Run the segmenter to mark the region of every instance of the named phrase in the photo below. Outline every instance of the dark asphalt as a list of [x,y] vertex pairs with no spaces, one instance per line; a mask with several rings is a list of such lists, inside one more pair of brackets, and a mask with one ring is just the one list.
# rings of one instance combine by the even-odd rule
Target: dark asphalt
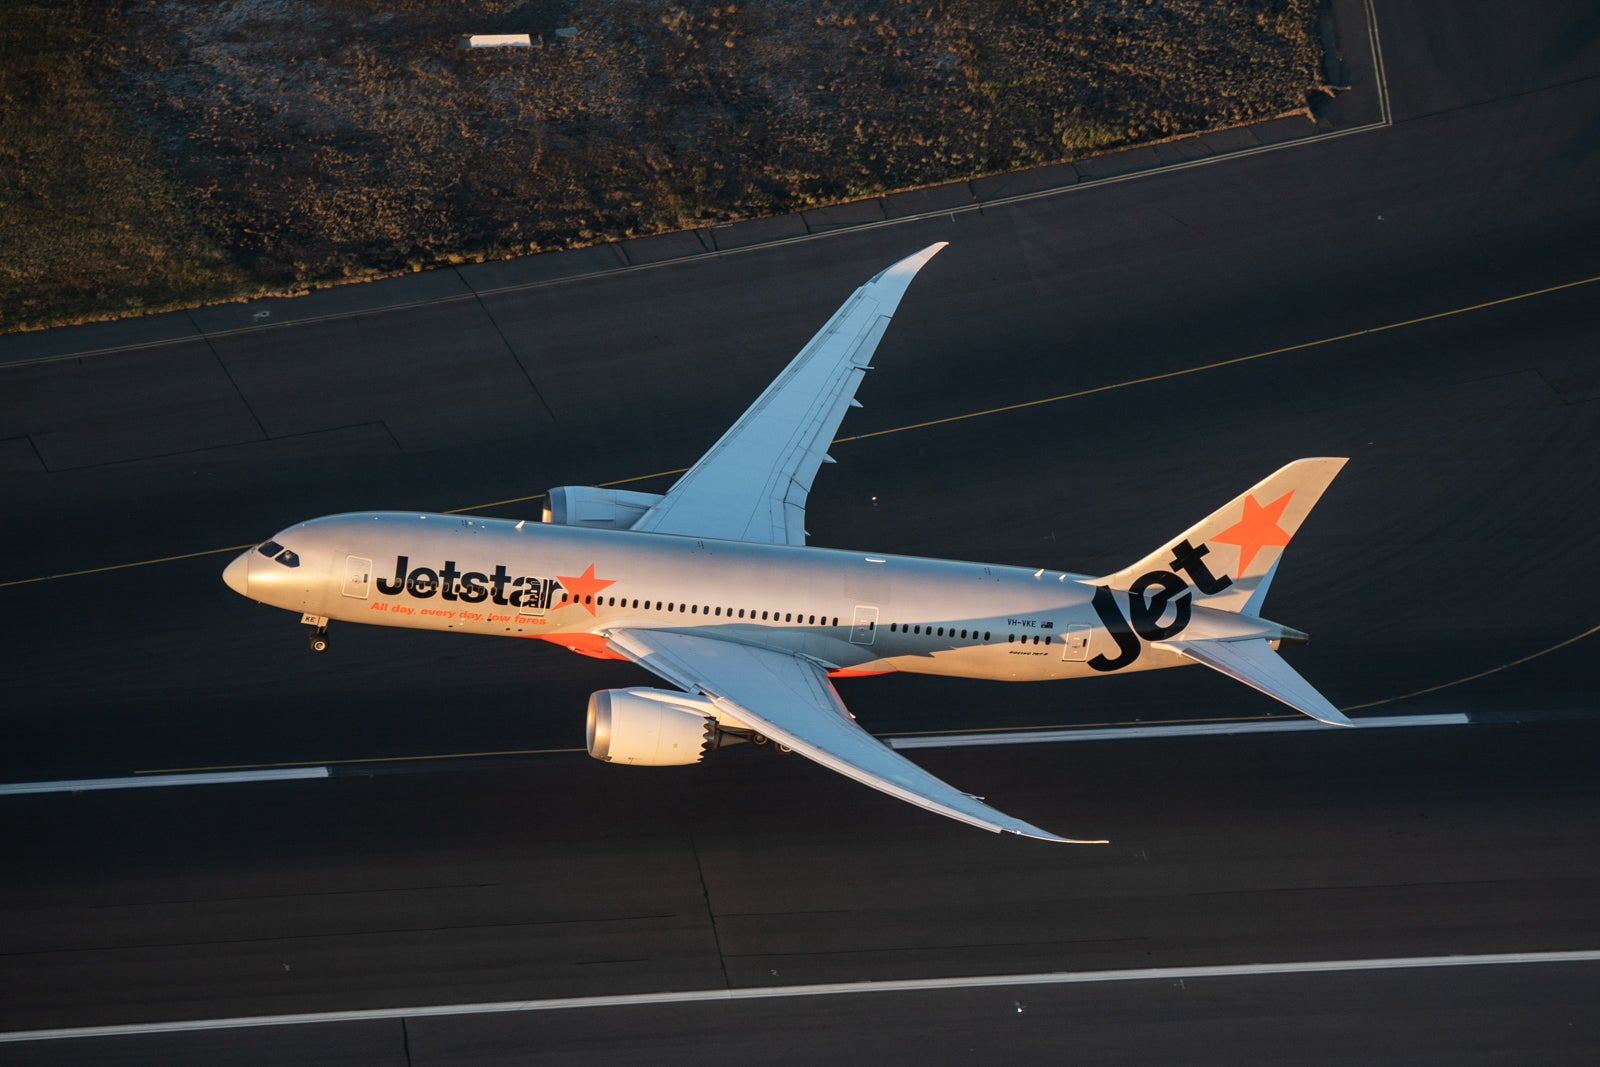
[[[467,298],[432,280],[432,300],[384,311],[371,286],[348,294],[369,312],[163,342],[159,323],[126,326],[127,352],[0,366],[0,583],[243,545],[312,514],[377,507],[455,508],[673,469],[693,462],[857,283],[931,240],[952,241],[910,290],[843,432],[860,436],[1290,348],[1252,361],[837,445],[807,516],[815,543],[1096,571],[1120,567],[1292,457],[1347,454],[1352,460],[1295,540],[1267,612],[1314,635],[1292,662],[1337,704],[1373,714],[1471,711],[1494,726],[917,752],[918,761],[1030,822],[1114,841],[1107,849],[1061,849],[994,837],[918,812],[800,761],[736,748],[697,768],[635,772],[564,753],[462,762],[342,765],[332,781],[0,799],[0,1029],[767,984],[1139,966],[1600,948],[1595,636],[1557,647],[1600,624],[1588,589],[1600,546],[1600,282],[1600,30],[1587,5],[1453,5],[1377,5],[1395,122],[1391,127],[969,213]],[[1233,979],[1179,991],[1136,985],[1009,993],[980,991],[383,1024],[4,1048],[4,1062],[284,1060],[436,1063],[592,1059],[928,1059],[1267,1062],[1580,1062],[1600,1050],[1590,1013],[1600,969],[1591,964],[1425,974]],[[7,733],[0,782],[153,770],[577,747],[587,693],[646,677],[538,645],[340,627],[328,656],[309,655],[296,620],[228,592],[217,555],[0,587]],[[1272,703],[1207,671],[1176,671],[1076,685],[1016,686],[886,677],[841,686],[864,723],[881,732],[1275,713]],[[535,501],[491,511],[536,516]]]

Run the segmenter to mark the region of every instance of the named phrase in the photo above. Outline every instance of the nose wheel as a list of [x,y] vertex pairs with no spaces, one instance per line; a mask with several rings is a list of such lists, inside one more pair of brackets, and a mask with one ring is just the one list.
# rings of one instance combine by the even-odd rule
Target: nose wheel
[[329,646],[327,622],[327,618],[309,614],[302,615],[302,622],[312,627],[308,636],[309,649],[316,654],[326,652]]

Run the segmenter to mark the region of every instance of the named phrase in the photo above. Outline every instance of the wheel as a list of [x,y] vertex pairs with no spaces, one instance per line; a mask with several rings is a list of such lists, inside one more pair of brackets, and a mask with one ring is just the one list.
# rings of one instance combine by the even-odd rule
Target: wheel
[[309,640],[309,646],[311,650],[316,653],[321,653],[327,651],[329,644],[328,640],[325,634],[313,634]]

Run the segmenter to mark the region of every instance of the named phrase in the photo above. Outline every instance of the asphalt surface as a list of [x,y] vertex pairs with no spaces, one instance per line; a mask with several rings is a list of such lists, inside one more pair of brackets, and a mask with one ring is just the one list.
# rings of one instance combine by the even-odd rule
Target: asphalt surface
[[[1377,5],[1391,125],[1049,196],[761,248],[475,292],[449,277],[319,295],[318,315],[246,307],[144,323],[0,343],[0,612],[7,678],[0,782],[291,763],[332,765],[332,781],[0,798],[0,1030],[762,985],[1180,965],[1600,948],[1600,817],[1590,575],[1600,555],[1600,29],[1586,5]],[[698,767],[649,772],[606,767],[575,753],[590,690],[647,681],[639,671],[530,644],[341,627],[327,656],[308,654],[296,619],[235,597],[219,581],[226,550],[318,513],[383,507],[460,508],[673,470],[692,462],[861,280],[933,239],[952,242],[909,291],[850,418],[810,501],[813,543],[1103,572],[1119,568],[1287,460],[1308,454],[1352,457],[1287,554],[1267,613],[1314,635],[1295,667],[1353,714],[1469,712],[1468,727],[917,752],[933,771],[1052,831],[1113,839],[1101,850],[1003,840],[924,814],[795,759],[735,748]],[[537,1059],[1056,1059],[1067,1049],[1087,1060],[1580,1062],[1600,1050],[1591,1012],[1600,966],[1575,963],[1492,969],[1069,986],[387,1021],[0,1046],[3,1061],[526,1062]],[[1172,671],[1079,685],[1016,686],[891,677],[840,685],[862,722],[882,733],[1277,714],[1272,703],[1207,671]],[[1366,126],[1384,103],[1346,25],[1348,130]],[[531,499],[486,513],[536,516]]]

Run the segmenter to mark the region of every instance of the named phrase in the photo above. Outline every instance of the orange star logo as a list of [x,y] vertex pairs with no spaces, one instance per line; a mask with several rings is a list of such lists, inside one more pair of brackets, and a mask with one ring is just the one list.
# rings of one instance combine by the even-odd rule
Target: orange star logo
[[585,607],[591,616],[595,615],[595,610],[591,600],[593,596],[613,584],[615,580],[596,579],[592,562],[581,576],[557,576],[557,580],[572,597],[574,603]]
[[1236,577],[1243,577],[1257,553],[1264,547],[1287,545],[1292,536],[1278,525],[1283,512],[1293,495],[1293,490],[1263,507],[1251,494],[1246,497],[1241,518],[1237,523],[1213,536],[1210,540],[1239,546],[1240,558]]

